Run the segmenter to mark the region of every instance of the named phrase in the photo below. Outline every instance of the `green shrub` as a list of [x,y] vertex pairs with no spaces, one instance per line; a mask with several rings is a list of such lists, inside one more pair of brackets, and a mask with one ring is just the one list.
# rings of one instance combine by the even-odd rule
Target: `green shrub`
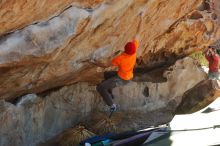
[[191,57],[199,62],[201,65],[208,66],[208,62],[205,57],[202,53],[201,51],[197,51],[199,52],[195,52],[189,56]]

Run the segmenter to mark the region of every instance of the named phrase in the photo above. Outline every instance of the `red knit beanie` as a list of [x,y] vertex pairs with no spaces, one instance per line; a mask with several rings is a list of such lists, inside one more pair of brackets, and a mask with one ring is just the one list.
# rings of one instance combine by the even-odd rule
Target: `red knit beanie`
[[135,53],[136,53],[136,46],[133,42],[129,42],[125,45],[124,50],[125,48],[125,53],[129,55],[131,55]]

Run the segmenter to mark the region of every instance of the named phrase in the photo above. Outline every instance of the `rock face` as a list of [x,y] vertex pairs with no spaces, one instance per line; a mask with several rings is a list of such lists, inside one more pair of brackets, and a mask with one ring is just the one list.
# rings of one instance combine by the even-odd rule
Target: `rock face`
[[90,114],[94,106],[94,102],[95,98],[92,92],[88,92],[82,93],[81,91],[84,89],[89,90],[88,85],[86,84],[80,84],[78,85],[69,87],[65,87],[54,93],[44,98],[36,96],[35,94],[30,94],[25,96],[15,105],[5,102],[1,102],[0,108],[1,110],[0,119],[1,123],[0,130],[1,128],[0,137],[0,146],[33,146],[40,142],[52,137],[61,132],[65,129],[70,127],[76,124],[86,116]]
[[214,100],[220,96],[219,91],[219,86],[216,80],[204,80],[202,81],[194,87],[183,94],[182,100],[178,107],[176,111],[177,114],[187,114],[195,112],[200,110],[204,108],[209,104],[213,102]]
[[36,23],[43,21],[45,21],[49,18],[55,17],[64,11],[69,7],[73,5],[77,7],[78,6],[84,8],[93,8],[99,5],[103,0],[63,0],[65,1],[53,0],[52,2],[49,0],[44,0],[40,2],[36,0],[30,1],[25,1],[23,0],[19,1],[13,0],[11,1],[1,1],[0,3],[1,11],[0,9],[0,14],[1,18],[0,23],[1,28],[0,29],[0,35],[15,31],[16,30],[21,29],[31,24]]
[[[14,105],[10,103],[2,101],[0,105],[0,132],[0,146],[21,146],[35,145],[46,140],[51,138],[64,130],[77,124],[83,121],[89,120],[88,125],[92,128],[96,121],[92,118],[101,119],[98,114],[94,114],[97,112],[103,112],[107,115],[106,111],[108,109],[96,91],[94,86],[87,83],[79,83],[71,86],[67,86],[52,92],[46,96],[31,94],[24,96]],[[133,129],[140,129],[150,125],[154,125],[166,123],[171,120],[176,109],[182,100],[184,93],[206,78],[206,73],[190,58],[186,58],[178,61],[173,66],[165,69],[162,73],[166,81],[158,82],[148,81],[149,78],[153,79],[150,72],[140,77],[136,77],[135,81],[132,81],[127,85],[123,87],[118,87],[113,90],[113,93],[115,97],[114,101],[120,105],[121,105],[121,121],[116,125],[118,132]]]
[[[139,39],[140,45],[138,53],[137,67],[152,68],[174,63],[177,59],[182,58],[194,51],[200,49],[216,40],[220,35],[219,22],[220,1],[216,0],[164,0],[160,1],[146,0],[48,0],[33,0],[29,1],[23,0],[1,0],[0,5],[0,82],[0,145],[7,146],[24,146],[35,145],[52,137],[83,120],[89,120],[95,112],[105,112],[107,108],[95,90],[95,85],[103,79],[103,72],[113,70],[108,65],[113,56],[123,50],[124,45],[129,41],[135,38]],[[113,90],[116,102],[121,105],[121,111],[125,116],[121,122],[126,126],[118,125],[120,131],[143,128],[148,125],[165,123],[171,119],[175,110],[182,100],[184,93],[205,79],[205,75],[190,58],[176,61],[175,65],[165,71],[155,71],[136,77],[133,82],[124,87],[119,87]]]
[[1,99],[12,100],[22,95],[29,93],[38,93],[49,89],[83,81],[84,82],[96,83],[101,79],[101,75],[105,69],[106,64],[117,51],[122,50],[126,42],[136,37],[140,42],[140,47],[138,51],[138,66],[153,67],[174,61],[178,58],[185,56],[192,52],[196,49],[208,44],[215,40],[220,35],[218,27],[219,3],[217,0],[212,1],[194,0],[177,0],[160,1],[130,0],[85,0],[81,1],[77,0],[53,1],[46,0],[39,2],[37,0],[29,1],[22,0],[18,1],[0,1],[0,14],[1,18],[0,23],[0,71],[1,75],[0,96]]

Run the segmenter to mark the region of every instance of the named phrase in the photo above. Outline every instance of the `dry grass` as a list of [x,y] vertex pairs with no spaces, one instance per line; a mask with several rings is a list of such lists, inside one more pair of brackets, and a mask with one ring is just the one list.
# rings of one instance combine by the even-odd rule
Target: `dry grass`
[[124,117],[122,113],[120,113],[116,112],[116,114],[115,112],[111,118],[109,118],[107,114],[102,113],[98,113],[90,122],[92,123],[90,124],[89,125],[89,126],[91,130],[92,131],[98,134],[105,134],[111,132],[117,132],[120,124],[122,120],[123,116]]
[[58,142],[60,146],[75,146],[79,145],[80,142],[84,140],[93,136],[95,136],[95,134],[85,129],[85,127],[81,126],[77,126],[77,127],[70,129],[65,132],[58,138]]

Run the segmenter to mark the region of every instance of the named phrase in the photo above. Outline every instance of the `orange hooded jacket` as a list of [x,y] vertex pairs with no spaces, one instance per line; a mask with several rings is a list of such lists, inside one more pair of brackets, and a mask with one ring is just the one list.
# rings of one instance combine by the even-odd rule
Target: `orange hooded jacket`
[[[124,80],[129,80],[133,78],[133,70],[136,63],[136,51],[135,53],[131,55],[125,54],[127,53],[122,53],[122,54],[116,57],[112,60],[112,65],[114,66],[118,66],[119,69],[117,75],[118,73],[118,76]],[[139,45],[137,40],[133,40],[132,42],[133,42],[136,48],[137,51],[138,45]]]

